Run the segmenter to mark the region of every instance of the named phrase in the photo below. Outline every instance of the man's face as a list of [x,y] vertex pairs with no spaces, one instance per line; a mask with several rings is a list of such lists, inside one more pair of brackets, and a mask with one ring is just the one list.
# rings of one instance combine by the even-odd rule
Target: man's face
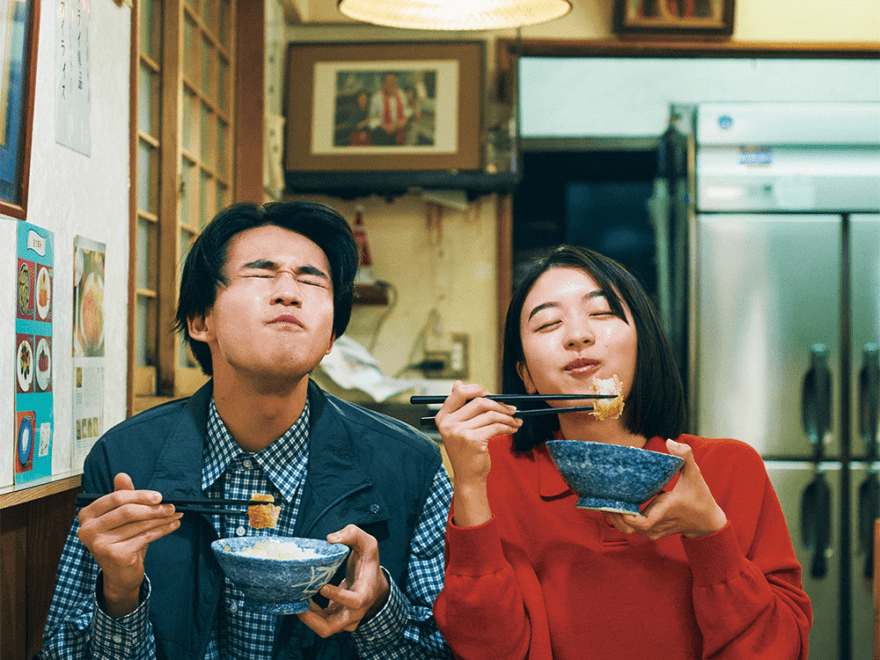
[[391,94],[396,92],[398,88],[398,80],[396,75],[392,74],[387,74],[383,80],[383,88],[387,93]]
[[215,304],[203,318],[190,321],[190,335],[210,345],[215,379],[247,379],[270,387],[298,381],[316,367],[333,346],[333,292],[329,264],[324,253],[315,243],[298,233],[275,226],[264,226],[242,232],[230,241],[224,273],[229,284],[218,289]]

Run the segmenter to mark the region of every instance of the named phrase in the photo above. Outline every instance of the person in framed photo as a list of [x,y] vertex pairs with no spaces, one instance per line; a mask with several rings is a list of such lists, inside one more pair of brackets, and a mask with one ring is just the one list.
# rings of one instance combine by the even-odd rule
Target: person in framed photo
[[370,95],[366,89],[359,89],[354,96],[337,96],[337,103],[334,145],[338,147],[353,146],[368,146],[372,144],[371,132],[369,128]]
[[382,76],[381,89],[372,95],[369,116],[369,123],[372,133],[372,144],[379,146],[392,146],[404,144],[406,127],[413,111],[406,102],[405,97],[399,87],[398,75],[389,71]]

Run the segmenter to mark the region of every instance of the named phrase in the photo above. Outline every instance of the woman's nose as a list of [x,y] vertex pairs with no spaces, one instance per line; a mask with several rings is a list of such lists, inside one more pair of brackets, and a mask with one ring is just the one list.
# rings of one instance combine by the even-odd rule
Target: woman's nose
[[595,339],[594,331],[591,325],[588,321],[585,320],[569,325],[569,330],[565,337],[566,346],[577,346],[592,343]]

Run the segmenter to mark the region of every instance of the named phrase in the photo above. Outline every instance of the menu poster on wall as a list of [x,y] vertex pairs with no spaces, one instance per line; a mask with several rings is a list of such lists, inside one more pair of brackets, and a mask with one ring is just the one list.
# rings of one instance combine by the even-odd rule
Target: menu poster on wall
[[74,236],[73,345],[72,349],[74,381],[72,445],[71,458],[73,471],[81,469],[85,457],[103,431],[104,421],[103,413],[105,356],[104,339],[104,281],[106,245],[80,236]]
[[56,142],[88,156],[91,151],[90,116],[91,106],[89,35],[90,3],[86,0],[57,0],[56,21]]
[[51,476],[51,459],[54,422],[53,395],[53,351],[52,342],[54,241],[52,232],[21,221],[18,226],[17,245],[15,384],[15,432],[13,461],[16,486],[37,481]]

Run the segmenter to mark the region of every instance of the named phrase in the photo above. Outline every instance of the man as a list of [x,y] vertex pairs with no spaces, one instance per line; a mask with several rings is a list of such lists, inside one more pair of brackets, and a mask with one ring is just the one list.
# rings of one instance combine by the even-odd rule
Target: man
[[370,120],[369,125],[372,130],[372,145],[403,145],[406,126],[412,111],[406,103],[403,95],[399,89],[397,75],[393,73],[386,73],[382,79],[382,86],[380,90],[373,94],[370,107]]
[[[65,546],[44,638],[48,658],[178,659],[225,658],[446,658],[449,653],[431,615],[431,606],[442,585],[444,529],[451,490],[437,447],[414,429],[323,393],[308,377],[349,324],[358,254],[351,228],[337,212],[318,204],[295,202],[262,206],[238,205],[221,212],[194,242],[183,269],[176,323],[210,381],[189,399],[163,405],[127,420],[105,434],[86,459],[82,485],[88,492],[107,493],[79,513]],[[247,611],[241,593],[223,575],[209,547],[214,539],[257,533],[322,538],[352,547],[348,565],[315,597],[308,613],[278,617]],[[181,513],[160,500],[177,496],[247,499],[254,493],[271,493],[282,509],[276,529],[252,530],[243,517]]]

